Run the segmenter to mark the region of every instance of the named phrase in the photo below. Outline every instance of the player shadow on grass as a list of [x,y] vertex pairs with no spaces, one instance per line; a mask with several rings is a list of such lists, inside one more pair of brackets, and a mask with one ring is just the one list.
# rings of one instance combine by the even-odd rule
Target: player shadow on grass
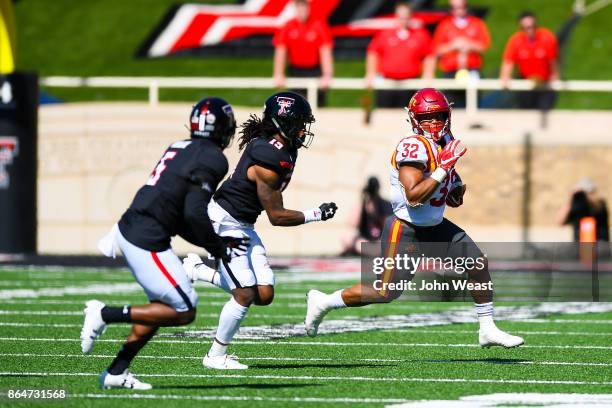
[[408,360],[411,362],[419,362],[442,363],[479,363],[502,364],[523,364],[532,361],[521,359],[514,359],[492,358],[484,358],[480,359],[422,359]]
[[260,389],[268,389],[291,388],[300,388],[321,386],[324,384],[309,383],[305,384],[283,383],[276,384],[262,383],[255,383],[253,384],[236,384],[214,385],[174,385],[156,386],[155,389],[224,389],[237,388]]

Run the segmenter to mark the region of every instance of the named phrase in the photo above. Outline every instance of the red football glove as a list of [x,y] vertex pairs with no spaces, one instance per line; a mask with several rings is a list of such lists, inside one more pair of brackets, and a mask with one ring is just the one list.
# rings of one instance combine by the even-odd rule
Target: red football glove
[[465,193],[466,189],[466,185],[461,185],[454,187],[451,191],[447,196],[446,201],[446,205],[453,208],[460,207],[463,203],[463,197]]
[[445,146],[440,152],[438,156],[438,166],[448,172],[454,167],[459,158],[465,154],[467,150],[463,145],[459,139],[455,139],[450,142],[445,145]]

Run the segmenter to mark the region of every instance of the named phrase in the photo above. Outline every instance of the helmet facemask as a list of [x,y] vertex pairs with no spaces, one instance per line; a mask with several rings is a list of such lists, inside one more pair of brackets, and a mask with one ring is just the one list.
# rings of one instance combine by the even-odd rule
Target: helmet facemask
[[271,120],[279,131],[282,137],[288,141],[292,147],[298,149],[302,147],[307,148],[311,145],[314,138],[314,133],[310,130],[312,125],[316,121],[312,115],[307,116],[300,116],[272,117]]
[[409,111],[411,125],[416,132],[436,142],[448,132],[450,128],[450,111],[445,110],[436,112],[417,114]]

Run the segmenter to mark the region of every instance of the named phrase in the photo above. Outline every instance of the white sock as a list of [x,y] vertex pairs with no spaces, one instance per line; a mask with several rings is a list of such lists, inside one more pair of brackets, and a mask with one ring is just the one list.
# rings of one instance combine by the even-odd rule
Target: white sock
[[220,315],[219,322],[215,338],[208,354],[210,356],[216,356],[226,354],[227,347],[231,342],[235,334],[238,330],[247,313],[249,308],[241,305],[232,297],[224,306]]
[[341,295],[343,291],[343,289],[341,289],[327,296],[327,303],[329,308],[334,309],[344,308],[347,307],[347,306],[343,300]]
[[227,282],[223,278],[222,280],[220,272],[215,269],[209,267],[205,265],[198,265],[195,269],[195,279],[211,283],[229,293],[231,293],[231,290]]
[[493,306],[493,302],[489,302],[482,304],[475,304],[475,308],[478,319],[480,324],[480,328],[495,327],[495,324],[493,318],[493,314],[494,310]]
[[217,356],[221,356],[227,354],[228,345],[227,344],[223,345],[219,343],[215,338],[212,343],[211,347],[207,355],[213,357]]

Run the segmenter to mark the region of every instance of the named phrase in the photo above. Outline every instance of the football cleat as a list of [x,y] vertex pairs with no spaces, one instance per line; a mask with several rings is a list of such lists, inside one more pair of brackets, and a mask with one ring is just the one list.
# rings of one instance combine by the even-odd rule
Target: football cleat
[[317,290],[310,290],[307,295],[307,310],[306,317],[304,322],[307,335],[314,338],[317,334],[319,326],[325,316],[330,310],[330,309],[327,305],[326,299],[327,295]]
[[498,328],[494,326],[490,326],[485,329],[479,329],[479,342],[480,346],[486,348],[494,346],[501,346],[506,348],[510,348],[517,347],[524,344],[524,339],[520,337],[512,335],[503,331]]
[[101,389],[124,388],[138,390],[148,390],[152,389],[152,385],[147,383],[142,382],[135,378],[132,373],[131,374],[127,368],[122,374],[112,375],[106,370],[103,371],[99,378]]
[[86,303],[86,307],[84,310],[84,323],[80,335],[82,352],[86,354],[90,352],[93,348],[95,340],[101,335],[103,334],[106,329],[106,324],[102,318],[101,311],[105,306],[105,304],[96,300],[91,300]]
[[243,370],[248,369],[248,366],[238,362],[237,357],[233,355],[229,355],[227,354],[219,356],[209,356],[208,354],[203,358],[203,362],[204,367],[213,369],[224,370]]

